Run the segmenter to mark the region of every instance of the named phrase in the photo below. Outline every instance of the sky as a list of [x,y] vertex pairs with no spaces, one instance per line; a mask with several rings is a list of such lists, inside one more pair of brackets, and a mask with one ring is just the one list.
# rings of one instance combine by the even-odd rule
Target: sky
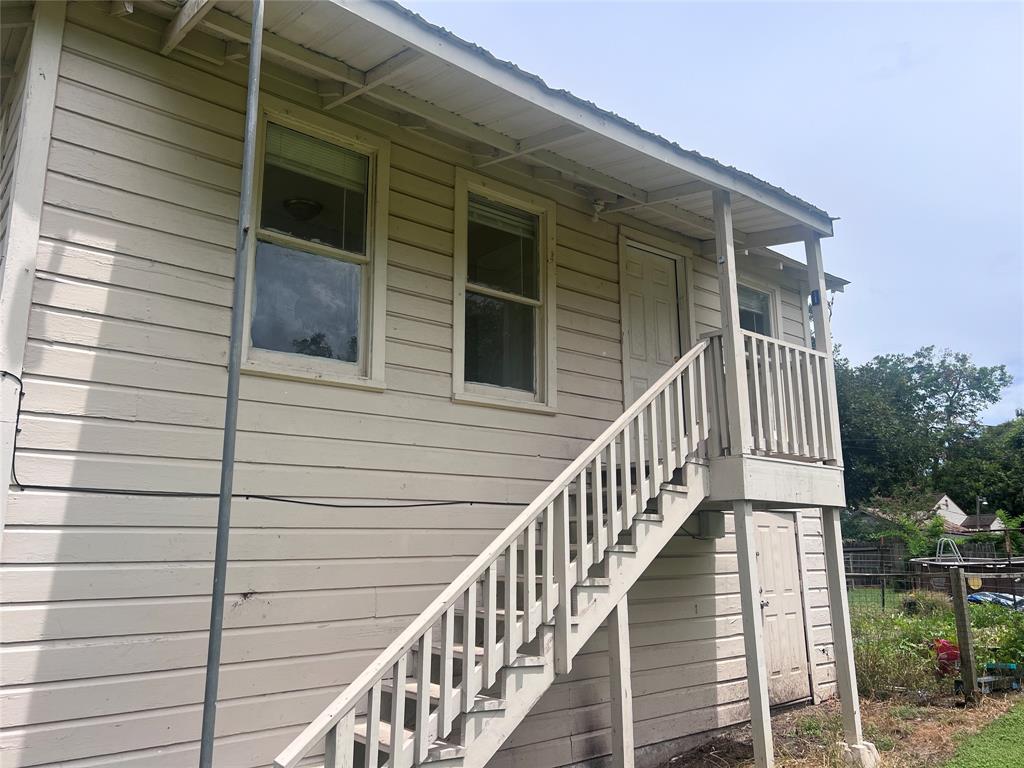
[[826,269],[853,281],[834,304],[833,335],[855,364],[884,353],[911,352],[926,344],[971,353],[979,365],[1006,364],[1016,382],[984,417],[989,424],[1005,420],[1024,404],[1024,9],[1024,3],[541,2],[448,2],[440,0],[403,0],[403,4],[436,23],[541,77],[552,87],[567,89],[672,140],[780,186],[836,216],[835,238],[822,242]]

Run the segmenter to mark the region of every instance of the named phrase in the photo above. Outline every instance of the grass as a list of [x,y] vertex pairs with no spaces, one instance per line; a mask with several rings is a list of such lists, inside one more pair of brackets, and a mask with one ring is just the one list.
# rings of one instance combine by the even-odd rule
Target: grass
[[[1024,705],[1017,694],[997,694],[984,698],[977,706],[966,709],[952,697],[920,706],[893,701],[860,700],[865,738],[878,747],[884,768],[1014,768],[1024,765],[1024,759],[1019,752],[995,746],[996,762],[982,762],[969,751],[961,762],[947,764],[957,748],[970,749],[974,735],[1012,709],[1014,718],[1024,715]],[[836,743],[843,738],[838,701],[827,701],[818,705],[777,713],[772,719],[777,768],[848,768]],[[700,747],[673,757],[662,768],[755,768],[749,726],[738,726]],[[1022,723],[1017,720],[1007,728],[1021,731]]]
[[1019,703],[1008,712],[992,722],[977,733],[965,739],[956,750],[952,759],[945,764],[944,768],[1005,768],[1009,766],[1024,766],[1024,740],[1020,737],[1024,729],[1024,703]]

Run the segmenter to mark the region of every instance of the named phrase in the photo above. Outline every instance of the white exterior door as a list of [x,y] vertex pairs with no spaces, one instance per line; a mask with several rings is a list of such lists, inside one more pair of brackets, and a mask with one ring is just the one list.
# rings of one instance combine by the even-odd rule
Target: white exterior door
[[625,250],[623,292],[626,330],[624,354],[628,355],[629,381],[626,385],[626,401],[631,403],[652,385],[681,356],[679,324],[679,286],[676,260],[629,245]]
[[796,521],[794,513],[756,512],[755,517],[758,572],[761,588],[762,616],[766,650],[769,696],[770,704],[778,705],[810,697],[810,688],[798,553],[796,543]]

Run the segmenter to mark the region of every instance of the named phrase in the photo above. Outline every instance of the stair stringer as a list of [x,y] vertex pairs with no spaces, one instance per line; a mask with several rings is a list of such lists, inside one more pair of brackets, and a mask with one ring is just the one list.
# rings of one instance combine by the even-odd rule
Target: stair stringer
[[[610,583],[608,591],[597,593],[571,630],[569,658],[574,658],[645,571],[710,492],[709,468],[702,464],[687,463],[683,470],[687,489],[686,494],[665,490],[659,493],[658,504],[663,520],[659,522],[635,521],[637,553],[605,552],[605,567]],[[545,623],[539,627],[539,647],[536,654],[544,659],[544,667],[514,668],[505,667],[501,670],[505,708],[501,716],[492,718],[471,738],[460,763],[461,768],[484,768],[559,676],[555,673],[554,627]]]

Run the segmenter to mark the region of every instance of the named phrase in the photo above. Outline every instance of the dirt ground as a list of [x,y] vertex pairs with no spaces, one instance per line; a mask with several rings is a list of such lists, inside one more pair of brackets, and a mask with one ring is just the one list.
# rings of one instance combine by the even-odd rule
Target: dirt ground
[[[922,705],[862,700],[862,718],[866,739],[873,742],[880,751],[884,768],[939,768],[953,753],[960,740],[977,731],[1020,701],[1020,693],[988,695],[975,707],[965,708],[961,700],[950,699]],[[782,768],[846,768],[835,744],[842,737],[838,702],[832,701],[779,713],[772,718],[777,767]],[[707,744],[673,757],[663,768],[748,768],[754,765],[750,726],[739,726],[725,732]]]

